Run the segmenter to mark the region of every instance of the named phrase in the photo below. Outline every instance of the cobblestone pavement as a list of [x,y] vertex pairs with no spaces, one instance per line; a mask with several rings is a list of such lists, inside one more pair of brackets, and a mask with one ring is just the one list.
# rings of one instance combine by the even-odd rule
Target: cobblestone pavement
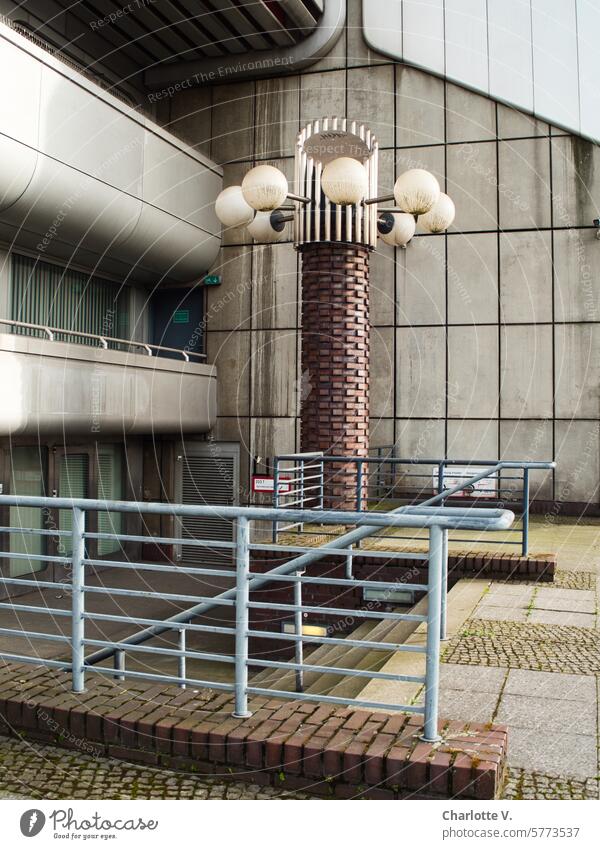
[[308,799],[309,795],[297,792],[287,793],[282,790],[241,781],[225,780],[227,776],[198,776],[138,766],[107,758],[99,758],[77,752],[0,735],[0,798],[57,799],[199,799],[255,800]]
[[520,769],[509,769],[506,785],[502,798],[512,800],[533,800],[540,799],[563,800],[597,800],[599,796],[599,781],[594,778],[583,780],[562,777],[554,774],[541,774]]
[[598,631],[590,628],[477,619],[471,619],[466,621],[460,632],[449,644],[443,658],[446,663],[505,667],[554,672],[590,675],[600,674],[600,641]]
[[[554,576],[551,587],[558,589],[595,590],[597,582],[597,577],[595,573],[591,572],[581,571],[563,570],[557,569]],[[542,582],[537,581],[535,582],[521,582],[538,586],[548,586]]]

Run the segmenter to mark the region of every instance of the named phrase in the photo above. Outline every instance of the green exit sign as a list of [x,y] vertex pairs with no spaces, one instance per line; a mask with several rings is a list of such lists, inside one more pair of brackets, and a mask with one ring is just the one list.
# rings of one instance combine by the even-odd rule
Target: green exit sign
[[222,280],[221,275],[207,275],[204,279],[204,284],[207,286],[217,286],[221,284]]

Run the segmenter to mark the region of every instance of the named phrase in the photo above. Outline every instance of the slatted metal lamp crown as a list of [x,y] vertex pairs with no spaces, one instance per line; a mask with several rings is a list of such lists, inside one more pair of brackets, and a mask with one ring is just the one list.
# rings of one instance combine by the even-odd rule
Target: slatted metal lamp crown
[[[452,200],[442,192],[435,176],[424,169],[414,168],[400,174],[390,195],[377,197],[378,143],[366,126],[345,119],[325,118],[307,125],[297,136],[294,177],[294,192],[290,192],[287,177],[273,165],[258,165],[247,172],[240,186],[233,186],[221,191],[215,206],[217,216],[226,228],[248,226],[248,232],[258,242],[275,242],[284,238],[286,223],[293,223],[293,239],[296,247],[309,242],[350,242],[374,248],[378,237],[391,246],[406,247],[413,237],[417,227],[428,233],[441,233],[454,221],[455,209]],[[393,206],[384,206],[392,200]]]

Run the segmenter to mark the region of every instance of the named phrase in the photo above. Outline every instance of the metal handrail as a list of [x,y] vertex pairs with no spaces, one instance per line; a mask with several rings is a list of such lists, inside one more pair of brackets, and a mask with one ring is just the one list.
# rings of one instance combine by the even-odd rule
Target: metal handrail
[[[498,478],[503,470],[516,470],[524,472],[509,479],[523,480],[522,506],[522,528],[513,531],[521,536],[521,543],[496,541],[500,544],[520,544],[522,554],[527,556],[529,541],[529,475],[531,470],[550,470],[556,468],[556,463],[552,461],[465,460],[457,459],[402,458],[390,456],[369,456],[363,457],[308,453],[279,454],[274,460],[274,478],[275,482],[273,500],[275,508],[286,502],[294,506],[319,500],[321,509],[324,503],[325,464],[353,465],[356,469],[356,505],[359,510],[363,502],[363,466],[388,464],[393,466],[428,465],[437,467],[438,487],[437,494],[421,502],[420,506],[444,504],[447,499],[466,490],[487,477]],[[304,474],[302,470],[307,460],[313,461],[317,457],[320,462],[320,492],[318,497],[307,493],[308,488],[304,486]],[[280,474],[290,470],[281,468],[282,462],[298,464],[292,467],[294,474],[300,469],[299,486],[286,493],[280,493],[277,484]],[[466,466],[486,467],[476,475],[451,475],[460,479],[458,484],[448,489],[443,489],[445,470],[452,466]],[[298,527],[302,531],[303,525],[292,521],[283,528],[274,523],[272,540],[276,541],[278,531]],[[504,491],[497,487],[486,491],[497,495],[497,502]],[[413,477],[430,477],[424,474],[418,474]],[[512,494],[512,490],[506,490],[507,494]],[[477,506],[478,513],[481,508]]]
[[[509,527],[514,517],[510,510],[484,509],[475,514],[460,508],[411,506],[371,516],[357,512],[295,510],[290,512],[297,521],[356,525],[353,535],[367,535],[380,527],[409,527],[429,530],[428,585],[399,582],[398,586],[415,591],[428,591],[427,615],[382,610],[377,612],[333,607],[320,608],[302,602],[303,566],[326,555],[333,547],[327,544],[316,550],[305,547],[300,555],[262,575],[251,571],[251,550],[260,549],[260,543],[250,543],[250,521],[275,521],[288,515],[290,510],[264,507],[228,507],[10,495],[0,495],[0,507],[36,507],[72,510],[72,556],[64,559],[71,564],[71,579],[57,583],[34,579],[0,577],[0,584],[46,588],[58,587],[71,593],[70,661],[49,660],[48,665],[71,672],[73,691],[83,692],[86,672],[93,664],[96,671],[119,678],[129,676],[198,687],[203,686],[232,691],[235,696],[235,716],[248,716],[248,696],[257,694],[414,712],[424,715],[423,740],[438,741],[438,707],[440,642],[444,629],[447,564],[447,529],[464,527],[497,531]],[[214,597],[152,592],[145,579],[142,591],[85,584],[85,570],[102,562],[86,556],[86,540],[101,536],[86,531],[86,514],[91,511],[225,518],[236,522],[235,571],[219,570],[235,577],[235,586]],[[303,660],[303,644],[335,645],[381,651],[423,652],[426,658],[426,674],[410,678],[425,685],[424,706],[391,704],[329,695],[317,696],[303,692],[303,672],[312,667]],[[318,611],[342,617],[351,616],[427,624],[426,647],[392,642],[303,634],[302,615]],[[294,645],[294,662],[269,660],[264,666],[295,671],[296,690],[272,690],[249,683],[249,667],[263,665],[260,658],[249,658],[249,640],[253,637],[281,640]],[[119,615],[98,614],[98,619],[127,623],[152,622],[144,631],[120,640],[86,638],[85,624],[97,614],[86,613],[85,593],[119,596]],[[127,598],[151,598],[197,602],[192,608],[159,621],[123,615],[123,604]],[[186,647],[186,632],[193,630],[235,635],[235,654],[191,651]],[[295,633],[265,632],[250,626],[250,610],[265,606],[294,615]],[[219,660],[234,665],[235,683],[192,679],[186,673],[186,660]],[[177,675],[125,670],[125,653],[138,651],[149,655],[160,654],[177,660]],[[250,600],[250,593],[273,580],[285,580],[293,587],[293,602],[272,604]],[[225,604],[235,607],[235,629],[189,623],[191,619],[212,608]],[[177,631],[179,640],[177,649],[141,645],[151,637],[169,631]],[[26,611],[52,615],[48,607],[0,603],[0,610]],[[0,633],[27,637],[30,642],[47,637],[42,632],[0,627]],[[44,663],[38,656],[3,652],[0,657],[21,662]],[[215,569],[172,567],[173,573],[216,575]],[[158,565],[119,561],[120,569],[151,570]],[[404,676],[373,670],[370,677],[388,680],[409,680]],[[337,587],[341,581],[324,575],[309,578]],[[332,674],[345,676],[353,672],[343,666],[327,667]],[[186,545],[186,537],[164,537],[171,544]],[[109,657],[115,658],[113,670],[97,664]],[[129,535],[113,533],[101,535],[121,542]],[[333,543],[338,549],[346,546],[348,535]],[[359,587],[371,582],[349,580],[346,585]],[[0,551],[0,559],[16,556],[9,551]],[[97,650],[86,658],[87,645]],[[32,554],[32,562],[45,557]],[[389,580],[379,585],[389,588]]]
[[55,341],[55,334],[61,334],[98,341],[102,349],[107,350],[109,343],[129,346],[133,348],[143,348],[148,356],[153,356],[153,351],[175,353],[181,355],[185,362],[190,362],[190,355],[205,361],[207,354],[183,349],[178,349],[135,340],[128,340],[75,330],[56,327],[0,318],[0,324],[20,328],[36,330],[45,333],[49,341]]

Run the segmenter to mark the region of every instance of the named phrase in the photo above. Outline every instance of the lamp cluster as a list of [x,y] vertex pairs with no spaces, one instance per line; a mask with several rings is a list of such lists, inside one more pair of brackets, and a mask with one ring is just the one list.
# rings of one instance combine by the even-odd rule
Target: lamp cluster
[[[429,233],[440,233],[450,226],[455,216],[454,203],[448,195],[442,192],[435,176],[424,169],[409,169],[397,178],[392,195],[380,197],[369,197],[369,176],[363,163],[353,156],[340,156],[324,163],[320,172],[320,191],[332,209],[377,205],[393,201],[395,206],[378,208],[377,221],[377,233],[384,242],[395,247],[405,247],[414,236],[417,226]],[[288,180],[279,169],[270,165],[260,165],[248,171],[240,186],[232,186],[220,192],[215,205],[216,215],[225,227],[247,226],[248,232],[256,241],[275,242],[283,238],[286,223],[297,219],[296,212],[301,206],[313,203],[313,199],[289,192]],[[284,207],[286,200],[294,205]]]

